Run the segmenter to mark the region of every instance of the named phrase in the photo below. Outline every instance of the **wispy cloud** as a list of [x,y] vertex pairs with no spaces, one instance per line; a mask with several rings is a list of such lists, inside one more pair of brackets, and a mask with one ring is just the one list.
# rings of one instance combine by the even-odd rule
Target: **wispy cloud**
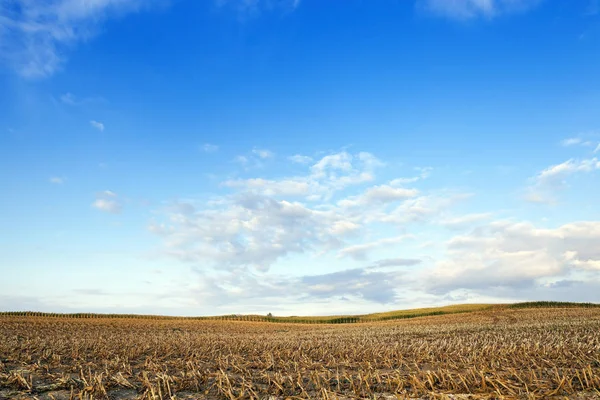
[[561,145],[567,147],[577,145],[581,143],[582,141],[582,139],[578,137],[573,137],[575,138],[568,138],[561,141]]
[[416,5],[422,9],[433,14],[454,19],[465,20],[482,17],[485,18],[493,18],[503,14],[525,11],[539,4],[542,0],[419,0]]
[[422,259],[392,258],[394,259],[384,259],[376,261],[369,269],[377,269],[397,267],[401,267],[414,266],[422,263]]
[[94,121],[96,120],[91,120],[90,123],[91,126],[97,129],[102,132],[104,131],[105,127],[103,123],[102,122]]
[[389,184],[392,186],[403,186],[410,183],[414,183],[421,180],[427,179],[431,174],[433,168],[429,167],[418,167],[414,169],[419,173],[418,176],[414,176],[409,178],[397,178],[392,180]]
[[203,145],[202,144],[201,150],[202,148],[202,151],[209,153],[215,152],[219,150],[219,146],[213,144],[207,143]]
[[445,227],[452,230],[457,230],[466,228],[476,223],[490,219],[493,215],[490,213],[478,213],[474,214],[469,214],[458,217],[450,218],[443,219],[440,224]]
[[416,189],[395,188],[387,185],[380,185],[378,186],[374,186],[370,188],[361,195],[347,198],[339,202],[340,205],[346,207],[353,207],[363,205],[392,203],[410,198],[416,197],[420,192]]
[[240,180],[228,180],[222,183],[223,186],[233,188],[241,188],[258,193],[267,195],[306,196],[311,190],[311,185],[308,181],[296,178],[292,178],[281,180],[271,180],[260,178],[250,178],[252,179]]
[[405,241],[409,239],[413,239],[415,237],[411,235],[402,235],[400,236],[380,239],[376,241],[354,245],[346,247],[338,252],[339,257],[348,257],[352,258],[356,260],[362,260],[366,259],[369,252],[375,249],[387,246],[392,245],[398,244]]
[[95,0],[91,1],[71,0],[5,0],[0,3],[0,60],[14,68],[21,76],[28,78],[38,78],[50,76],[62,67],[66,61],[64,54],[77,43],[88,39],[96,35],[102,22],[108,17],[119,16],[139,10],[141,6],[150,3],[139,0]]
[[281,11],[292,11],[301,5],[301,0],[216,0],[216,4],[220,7],[224,7],[234,9],[243,17],[260,15],[260,13],[278,10]]
[[234,162],[244,165],[248,163],[249,160],[248,157],[241,155],[239,155],[234,158]]
[[288,157],[288,160],[298,164],[308,164],[313,161],[312,157],[301,155],[297,155],[299,154]]
[[574,173],[581,172],[590,172],[594,170],[600,169],[600,162],[596,157],[591,159],[585,159],[577,160],[571,159],[562,163],[548,167],[539,173],[536,178],[538,182],[547,183],[555,182],[561,178]]
[[64,183],[65,183],[66,179],[67,178],[61,177],[51,177],[49,180],[50,183],[60,185]]
[[75,97],[72,93],[66,93],[60,96],[60,100],[65,104],[71,105],[75,105],[78,103]]
[[72,93],[68,92],[60,96],[59,99],[62,103],[71,106],[80,106],[88,104],[97,103],[103,103],[107,101],[101,97],[79,97]]
[[259,157],[261,159],[265,159],[272,158],[274,155],[274,153],[268,150],[264,149],[254,148],[252,151],[252,153]]
[[561,141],[560,144],[565,147],[579,146],[590,147],[594,146],[598,137],[598,132],[593,131],[589,132],[586,132],[574,137],[567,138]]
[[100,211],[113,214],[119,214],[122,210],[122,205],[118,199],[117,194],[109,190],[96,194],[96,200],[92,203],[92,207]]
[[255,147],[252,150],[244,154],[241,154],[235,157],[233,161],[243,166],[245,170],[259,169],[264,167],[268,161],[272,160],[276,156],[271,150]]
[[574,174],[581,173],[589,173],[600,169],[600,160],[596,157],[587,159],[571,159],[561,163],[548,167],[540,172],[531,179],[532,183],[527,189],[525,196],[525,200],[534,203],[551,203],[555,202],[554,196],[556,191],[565,187],[567,177]]
[[600,12],[600,0],[589,0],[589,2],[586,10],[585,13],[586,16],[594,16],[599,14]]

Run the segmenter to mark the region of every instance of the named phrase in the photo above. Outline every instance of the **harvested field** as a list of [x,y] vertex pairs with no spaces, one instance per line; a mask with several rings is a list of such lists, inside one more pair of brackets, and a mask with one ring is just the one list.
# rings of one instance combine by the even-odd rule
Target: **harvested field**
[[320,325],[175,319],[139,319],[111,318],[73,319],[58,317],[36,317],[0,316],[0,398],[83,399],[258,399],[311,398],[344,399],[365,398],[599,398],[600,391],[600,308],[517,308],[499,307],[483,311],[358,324]]

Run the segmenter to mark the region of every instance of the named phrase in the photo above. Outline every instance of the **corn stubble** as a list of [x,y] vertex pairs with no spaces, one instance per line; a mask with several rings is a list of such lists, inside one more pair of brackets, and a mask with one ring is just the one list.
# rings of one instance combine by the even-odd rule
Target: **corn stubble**
[[275,324],[260,322],[124,319],[76,319],[44,317],[0,317],[0,398],[75,399],[265,399],[306,398],[335,399],[458,398],[600,398],[600,309],[554,309],[507,309],[384,322],[344,325]]

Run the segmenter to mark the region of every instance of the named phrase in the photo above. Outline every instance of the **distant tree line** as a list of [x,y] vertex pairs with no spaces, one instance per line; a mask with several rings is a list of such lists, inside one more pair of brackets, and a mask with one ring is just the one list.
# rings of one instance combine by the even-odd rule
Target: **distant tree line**
[[[310,324],[346,324],[403,319],[450,314],[469,312],[470,311],[447,311],[438,310],[432,311],[409,313],[404,312],[396,314],[379,316],[371,316],[367,315],[363,316],[328,317],[275,317],[270,312],[267,316],[253,315],[245,315],[235,314],[220,316],[198,317],[182,317],[128,314],[112,314],[78,313],[69,314],[59,313],[50,313],[30,311],[0,312],[0,317],[12,316],[23,317],[48,317],[82,319],[114,318],[125,319],[170,320],[182,319],[187,320],[239,321],[252,322],[287,323]],[[499,306],[518,309],[525,308],[591,308],[600,307],[600,304],[587,303],[554,302],[548,301],[539,301],[535,302],[526,302]]]

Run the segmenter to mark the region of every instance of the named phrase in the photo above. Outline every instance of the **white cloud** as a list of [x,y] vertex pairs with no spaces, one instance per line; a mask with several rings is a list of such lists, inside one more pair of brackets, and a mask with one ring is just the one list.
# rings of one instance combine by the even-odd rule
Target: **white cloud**
[[202,148],[203,151],[208,153],[215,152],[219,150],[219,146],[212,144],[207,143],[203,145]]
[[537,178],[541,181],[547,181],[578,172],[590,172],[594,170],[600,169],[600,162],[596,157],[591,159],[575,160],[570,160],[550,167],[542,171]]
[[258,169],[265,167],[265,161],[274,157],[274,153],[268,150],[264,149],[260,149],[255,147],[250,152],[245,155],[239,155],[234,158],[234,161],[244,166],[245,170]]
[[348,235],[352,235],[361,229],[361,225],[357,223],[351,221],[345,220],[339,220],[334,222],[328,230],[329,233],[335,237],[343,237]]
[[[277,162],[278,171],[260,170],[266,175],[223,180],[215,194],[173,202],[156,211],[148,227],[163,243],[160,253],[191,265],[198,282],[194,296],[201,302],[238,311],[275,303],[282,307],[288,304],[349,301],[354,305],[369,303],[390,304],[398,301],[400,293],[427,297],[431,301],[464,298],[466,292],[470,300],[494,297],[500,299],[542,296],[553,300],[552,293],[565,297],[572,291],[581,289],[573,298],[590,299],[600,284],[600,224],[593,221],[574,222],[553,228],[541,228],[531,223],[512,220],[492,220],[494,213],[457,214],[453,208],[471,195],[449,189],[428,190],[418,184],[429,171],[420,169],[411,189],[388,175],[382,184],[377,175],[384,163],[371,154],[340,151],[290,168],[296,175],[284,176],[283,158]],[[550,167],[538,174],[541,181],[554,182],[554,177],[591,170],[595,162],[570,160],[566,165]],[[98,195],[95,207],[111,212],[119,211],[119,197],[110,191]],[[305,262],[324,271],[299,277],[300,268]],[[252,163],[262,160],[255,152],[248,152],[246,162]],[[363,264],[361,268],[339,270],[356,263]],[[425,238],[425,243],[411,242],[413,238]],[[460,236],[451,230],[462,230]]]
[[299,155],[296,155],[288,157],[289,160],[295,163],[302,164],[308,164],[314,160],[312,158],[308,156]]
[[533,189],[529,189],[525,194],[523,197],[524,200],[530,203],[543,204],[553,204],[556,202],[553,196],[548,195],[540,193],[540,192]]
[[566,185],[566,178],[577,173],[588,173],[600,169],[600,161],[595,157],[590,159],[581,159],[579,160],[571,159],[559,164],[553,165],[543,170],[532,179],[533,183],[527,189],[525,195],[525,200],[535,203],[551,203],[555,202],[555,192]]
[[236,162],[242,164],[247,164],[249,160],[248,159],[247,157],[242,155],[239,155],[234,158],[235,163]]
[[[540,296],[553,292],[566,294],[569,286],[586,288],[580,298],[589,298],[596,284],[582,285],[581,281],[599,282],[600,249],[600,224],[593,221],[574,222],[554,228],[540,228],[531,223],[511,220],[492,220],[494,213],[456,214],[452,208],[472,195],[447,189],[428,190],[381,184],[377,180],[377,168],[385,164],[371,154],[342,152],[325,155],[302,168],[296,164],[292,170],[304,169],[304,174],[283,177],[279,172],[266,178],[231,179],[221,182],[223,193],[202,201],[193,199],[182,203],[175,203],[158,212],[148,229],[163,240],[163,254],[190,263],[208,290],[211,302],[245,304],[250,300],[279,299],[286,301],[350,298],[354,301],[387,303],[398,300],[398,287],[433,298],[458,298],[457,291],[465,291],[476,298],[494,296],[513,299],[516,295],[527,296],[528,289]],[[306,276],[275,276],[272,271],[280,273],[299,260],[319,263],[339,270],[344,264],[366,261],[363,268]],[[536,176],[540,182],[554,182],[554,177],[599,169],[596,159],[565,162],[546,169]],[[428,243],[411,243],[412,238],[427,237]],[[456,235],[450,230],[464,230],[464,234]],[[103,200],[118,200],[104,195]],[[383,289],[380,294],[375,289],[376,285]]]
[[358,185],[370,182],[374,180],[374,174],[375,170],[384,164],[370,153],[363,152],[353,155],[345,151],[325,156],[310,167],[310,179],[317,181],[326,182],[322,187],[327,187],[328,194],[324,197],[329,198],[333,192],[341,190],[349,186]]
[[313,249],[339,246],[338,241],[327,229],[342,217],[333,212],[311,209],[300,203],[274,199],[268,196],[249,193],[244,193],[230,198],[223,198],[219,204],[213,207],[204,207],[193,213],[186,215],[171,211],[168,218],[171,224],[161,230],[165,235],[166,252],[183,260],[232,269],[240,267],[251,267],[260,271],[265,271],[277,260],[289,254],[300,253]]
[[121,203],[117,200],[117,194],[109,190],[106,190],[97,194],[96,199],[92,204],[92,207],[100,211],[114,214],[118,214],[122,211],[122,207]]
[[367,254],[371,251],[375,249],[391,245],[398,244],[405,241],[410,239],[414,239],[414,235],[402,235],[400,236],[380,239],[376,241],[354,245],[346,247],[339,251],[338,256],[341,258],[345,257],[349,257],[358,260],[363,260],[367,258]]
[[414,183],[429,177],[433,168],[429,167],[418,167],[414,169],[420,174],[414,177],[408,178],[396,178],[389,182],[389,186],[403,186],[407,184]]
[[504,14],[518,12],[527,10],[537,5],[541,0],[421,0],[416,3],[421,8],[436,15],[455,19],[464,20],[481,17],[488,18],[492,18]]
[[582,143],[582,139],[578,137],[573,137],[575,138],[568,138],[561,141],[561,145],[567,147],[577,145]]
[[0,5],[0,59],[12,67],[21,75],[27,78],[37,78],[50,76],[62,67],[65,62],[64,55],[70,47],[93,36],[97,33],[102,22],[108,17],[117,16],[136,11],[143,5],[149,4],[139,0],[95,0],[91,1],[71,0],[49,0],[45,1],[27,0],[5,0]]
[[102,132],[104,131],[105,127],[103,123],[102,122],[94,121],[96,120],[91,120],[90,123],[91,126],[97,129]]
[[97,200],[93,202],[92,206],[98,210],[106,212],[115,214],[120,213],[121,209],[121,206],[117,201],[105,199],[97,199]]
[[[194,212],[183,213],[172,207],[165,211],[163,220],[154,221],[148,229],[164,237],[164,252],[179,259],[202,265],[206,268],[251,268],[256,271],[265,271],[282,258],[295,254],[308,254],[319,257],[341,249],[339,256],[348,256],[358,259],[366,256],[369,251],[405,240],[408,236],[385,238],[365,244],[358,243],[365,233],[365,226],[375,223],[402,224],[401,218],[410,218],[410,222],[418,222],[435,217],[440,210],[449,205],[448,200],[453,196],[412,198],[419,193],[416,189],[395,188],[385,185],[377,185],[365,188],[360,187],[373,180],[376,168],[385,164],[371,154],[342,152],[326,155],[308,167],[305,175],[272,179],[258,178],[225,180],[220,185],[230,190],[229,194],[215,197],[208,202],[194,204]],[[345,191],[352,187],[360,188],[361,194],[345,198]],[[389,212],[385,209],[388,205],[405,206]],[[395,216],[398,220],[384,221],[388,216]],[[357,203],[352,207],[347,206],[349,202]],[[357,244],[349,246],[348,239]]]
[[252,153],[256,155],[261,159],[265,159],[272,158],[274,155],[271,151],[264,149],[253,148]]
[[330,155],[324,157],[312,166],[312,171],[314,176],[319,177],[324,177],[328,171],[343,171],[347,172],[353,169],[352,162],[353,158],[352,155],[344,151],[342,152]]
[[600,260],[592,259],[583,259],[585,260],[580,259],[579,255],[577,251],[571,251],[567,251],[563,254],[564,260],[572,266],[582,269],[587,270],[595,270],[600,271]]
[[382,204],[395,202],[415,197],[420,193],[417,189],[412,189],[396,188],[386,185],[381,185],[372,187],[366,190],[362,195],[345,199],[339,202],[339,205],[344,207],[367,206],[377,204]]
[[366,169],[371,170],[373,170],[377,168],[383,167],[387,164],[376,157],[372,154],[368,152],[359,152],[357,156],[358,159]]
[[422,260],[418,259],[396,258],[391,259],[384,259],[376,261],[369,269],[378,269],[394,267],[398,267],[415,266],[422,263]]
[[[318,201],[331,198],[334,194],[350,186],[366,183],[374,179],[373,173],[376,167],[384,164],[368,153],[360,153],[353,155],[343,152],[325,156],[310,167],[307,175],[288,177],[276,180],[258,178],[228,180],[222,183],[222,186],[247,190],[269,196],[304,196],[306,201]],[[246,167],[253,161],[259,164],[260,160],[253,160],[245,156],[238,156],[235,160]],[[398,190],[397,195],[402,191]]]
[[363,197],[368,203],[374,202],[377,203],[387,203],[400,200],[406,199],[412,197],[416,197],[420,192],[416,189],[410,189],[394,188],[390,186],[384,185],[371,187],[366,191]]
[[592,131],[586,131],[581,133],[576,136],[564,139],[559,143],[564,147],[570,147],[577,146],[590,147],[595,146],[596,140],[599,136],[600,132],[591,130]]
[[451,193],[446,193],[430,194],[408,199],[404,201],[390,210],[382,209],[374,210],[370,210],[368,217],[369,221],[388,223],[399,225],[404,225],[408,224],[428,221],[432,222],[438,218],[446,210],[450,208],[457,203],[467,199],[472,195],[468,193]]
[[65,183],[66,179],[67,178],[61,177],[51,177],[49,180],[50,183],[55,184],[60,184],[58,185]]
[[492,221],[474,230],[470,234],[457,236],[447,242],[447,258],[437,264],[436,269],[427,273],[431,290],[439,292],[448,292],[458,289],[469,289],[480,291],[500,287],[524,288],[543,284],[547,279],[562,280],[568,279],[574,273],[589,271],[596,271],[600,257],[600,247],[594,244],[600,243],[600,222],[588,221],[569,223],[553,229],[541,229],[528,222],[516,222],[508,220]]
[[[194,262],[214,262],[222,265],[251,267],[264,271],[278,260],[290,254],[299,253],[325,254],[330,251],[343,248],[338,255],[358,259],[365,258],[369,251],[404,240],[410,236],[386,238],[364,244],[346,245],[346,239],[360,239],[366,225],[376,223],[387,223],[397,225],[423,222],[437,218],[441,212],[464,198],[465,194],[445,193],[417,197],[417,189],[394,188],[386,185],[375,185],[362,190],[360,195],[347,197],[331,203],[330,198],[338,195],[349,186],[363,184],[374,178],[369,172],[368,179],[362,178],[377,165],[383,164],[371,155],[354,155],[344,152],[325,156],[309,167],[308,175],[275,179],[258,178],[227,180],[221,185],[234,190],[234,194],[219,198],[210,206],[200,207],[193,215],[169,214],[171,225],[163,226],[159,232],[170,231],[165,241],[168,253],[181,259]],[[395,204],[395,208],[388,210],[387,206]],[[153,230],[157,231],[157,224],[153,224]]]
[[419,181],[422,178],[418,177],[413,177],[409,178],[398,178],[394,179],[388,183],[391,186],[402,186]]
[[[345,151],[332,154],[325,156],[311,167],[312,175],[316,178],[334,177],[341,173],[345,173],[349,175],[356,175],[348,181],[356,180],[361,182],[365,181],[372,180],[371,172],[385,164],[372,154],[365,152],[361,152],[357,154],[353,155]],[[364,174],[351,174],[356,168],[357,164],[363,170]]]
[[595,149],[594,152],[595,153],[599,153],[600,151],[600,142]]
[[458,217],[450,218],[446,218],[440,221],[441,225],[449,229],[455,230],[464,229],[476,223],[486,220],[490,219],[493,215],[490,213],[476,213],[474,214],[469,214]]
[[306,180],[295,178],[280,180],[270,180],[259,178],[252,178],[254,179],[240,180],[230,180],[223,182],[223,186],[234,188],[244,188],[244,189],[258,192],[268,196],[282,195],[293,196],[304,196],[310,193],[310,185]]

